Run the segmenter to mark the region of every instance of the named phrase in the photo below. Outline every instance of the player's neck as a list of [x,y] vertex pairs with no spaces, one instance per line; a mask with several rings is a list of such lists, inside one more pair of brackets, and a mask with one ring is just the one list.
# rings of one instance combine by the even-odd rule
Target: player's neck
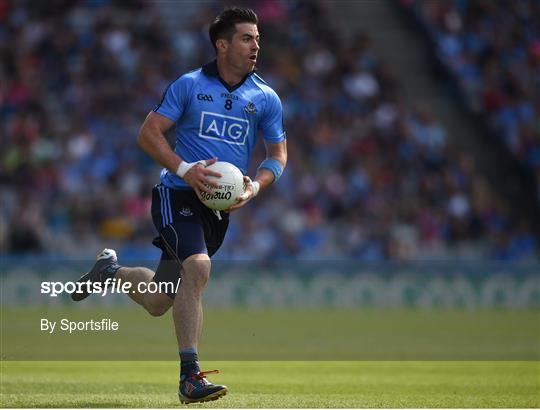
[[217,64],[218,72],[221,79],[231,87],[233,87],[239,83],[243,80],[247,73],[241,73],[237,72],[225,62],[217,58]]

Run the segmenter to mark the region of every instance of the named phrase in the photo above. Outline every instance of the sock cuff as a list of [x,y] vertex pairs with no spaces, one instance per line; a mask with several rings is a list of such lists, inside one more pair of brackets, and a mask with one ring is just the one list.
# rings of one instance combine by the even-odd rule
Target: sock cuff
[[191,362],[198,361],[198,353],[196,348],[189,348],[187,349],[183,349],[179,351],[179,354],[181,362]]
[[108,266],[105,270],[105,271],[109,277],[113,278],[117,275],[116,274],[118,271],[122,266],[117,264],[115,264]]
[[193,353],[198,354],[197,348],[195,347],[189,347],[191,348],[187,348],[179,350],[179,354],[188,353]]

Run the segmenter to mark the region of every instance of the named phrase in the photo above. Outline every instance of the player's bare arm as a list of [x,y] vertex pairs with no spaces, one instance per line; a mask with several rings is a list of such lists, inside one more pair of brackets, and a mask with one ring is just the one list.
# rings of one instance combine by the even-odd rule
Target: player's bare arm
[[[161,165],[176,173],[183,161],[183,159],[171,149],[165,137],[165,133],[174,125],[174,122],[168,118],[155,112],[150,112],[146,118],[140,130],[137,141],[140,147],[152,158]],[[216,187],[216,183],[207,176],[215,176],[220,178],[221,174],[205,168],[207,166],[216,162],[218,158],[211,158],[200,162],[189,168],[185,173],[183,177],[186,182],[191,185],[200,198],[201,191],[212,194],[212,187]]]
[[[251,180],[249,176],[244,176],[244,181],[246,184],[246,191],[244,195],[238,199],[238,202],[234,205],[230,207],[228,211],[231,212],[242,207],[254,197],[259,191],[264,189],[275,182],[276,176],[271,170],[260,166],[254,180],[254,181]],[[266,155],[266,160],[273,160],[278,161],[283,170],[286,166],[287,160],[287,149],[286,140],[277,143],[270,143],[265,141]],[[256,182],[259,188],[255,188],[256,192],[254,191],[254,187],[252,182]]]

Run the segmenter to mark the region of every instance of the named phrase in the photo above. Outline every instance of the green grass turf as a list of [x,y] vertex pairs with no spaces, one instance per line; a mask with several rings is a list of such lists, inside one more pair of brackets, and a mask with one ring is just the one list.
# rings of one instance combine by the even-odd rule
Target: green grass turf
[[[217,407],[232,408],[300,408],[417,407],[449,408],[462,407],[479,408],[540,407],[539,362],[344,362],[284,362],[229,361],[229,362],[203,362],[204,369],[218,368],[223,372],[210,378],[215,382],[228,384],[230,393],[219,401],[189,406],[197,408]],[[146,362],[58,362],[28,362],[4,361],[1,365],[1,407],[181,407],[176,395],[177,363],[160,361]]]
[[[524,360],[540,361],[540,312],[536,310],[483,310],[357,309],[343,310],[321,309],[301,310],[205,309],[205,322],[200,347],[206,360],[251,361],[296,360],[341,360],[350,361],[379,360]],[[3,358],[9,360],[175,360],[177,356],[175,336],[170,312],[155,319],[134,304],[133,308],[120,307],[77,309],[72,307],[14,308],[2,309],[0,338]],[[71,334],[57,330],[53,335],[40,330],[40,318],[58,321],[64,317],[75,322],[108,318],[119,322],[119,330],[112,332],[79,332]]]

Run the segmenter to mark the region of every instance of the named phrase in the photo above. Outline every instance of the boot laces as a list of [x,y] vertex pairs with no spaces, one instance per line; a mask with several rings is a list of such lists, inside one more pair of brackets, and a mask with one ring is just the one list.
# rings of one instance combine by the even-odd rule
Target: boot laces
[[201,371],[198,373],[192,376],[194,378],[198,380],[204,380],[207,375],[210,374],[218,374],[219,372],[219,370],[212,370],[208,371]]

